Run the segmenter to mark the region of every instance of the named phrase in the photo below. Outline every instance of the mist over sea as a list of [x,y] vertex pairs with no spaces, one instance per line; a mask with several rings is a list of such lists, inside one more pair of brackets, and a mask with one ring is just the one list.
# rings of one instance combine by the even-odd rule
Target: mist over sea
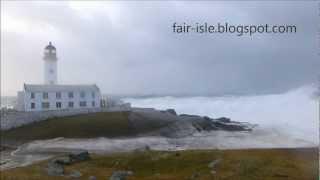
[[216,118],[221,117],[228,117],[233,120],[253,123],[259,125],[259,128],[271,133],[280,133],[292,138],[302,139],[308,141],[318,144],[319,142],[319,99],[315,95],[316,88],[312,86],[306,86],[285,93],[279,94],[245,96],[210,97],[173,97],[169,96],[163,97],[133,98],[124,98],[124,102],[130,102],[135,107],[152,107],[158,109],[166,109],[171,108],[175,109],[178,114],[194,114]]

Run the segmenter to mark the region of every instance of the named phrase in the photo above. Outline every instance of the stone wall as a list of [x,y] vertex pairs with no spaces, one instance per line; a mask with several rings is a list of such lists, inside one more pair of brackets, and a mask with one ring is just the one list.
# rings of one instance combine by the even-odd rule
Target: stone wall
[[131,105],[130,103],[126,103],[117,106],[105,108],[99,108],[77,109],[71,109],[59,110],[41,111],[27,112],[12,110],[7,110],[3,109],[1,110],[0,129],[2,130],[6,130],[24,125],[54,117],[62,117],[75,115],[92,113],[99,112],[107,112],[126,111],[130,111],[131,109]]
[[90,113],[108,111],[107,109],[97,108],[93,108],[95,109],[81,109],[67,110],[51,111],[31,112],[11,111],[2,111],[1,114],[1,124],[0,129],[2,130],[6,130],[24,125],[34,122],[35,122],[48,119],[48,118],[59,117],[69,116],[81,114],[86,114]]
[[106,111],[110,112],[125,111],[131,111],[132,107],[131,109],[131,104],[129,103],[125,103],[120,105],[115,106],[107,107],[108,110]]

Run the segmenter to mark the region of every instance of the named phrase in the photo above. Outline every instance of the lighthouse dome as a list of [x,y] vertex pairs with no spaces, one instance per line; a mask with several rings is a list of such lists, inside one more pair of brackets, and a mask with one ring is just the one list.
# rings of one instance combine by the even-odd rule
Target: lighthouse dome
[[56,53],[56,49],[52,44],[50,41],[49,44],[45,47],[44,52],[44,58],[42,59],[46,60],[55,61],[57,60]]
[[49,46],[48,44],[45,48],[47,50],[56,50],[56,48],[51,44],[53,43],[49,42]]

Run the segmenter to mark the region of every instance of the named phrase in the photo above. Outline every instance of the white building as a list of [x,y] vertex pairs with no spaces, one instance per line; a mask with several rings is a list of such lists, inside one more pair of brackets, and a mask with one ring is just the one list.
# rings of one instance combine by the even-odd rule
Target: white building
[[91,108],[101,108],[102,98],[99,88],[95,85],[63,85],[57,84],[57,64],[56,49],[50,42],[48,46],[46,46],[44,54],[44,84],[24,84],[23,91],[18,91],[17,105],[16,109],[20,111],[33,111],[56,110],[68,109]]

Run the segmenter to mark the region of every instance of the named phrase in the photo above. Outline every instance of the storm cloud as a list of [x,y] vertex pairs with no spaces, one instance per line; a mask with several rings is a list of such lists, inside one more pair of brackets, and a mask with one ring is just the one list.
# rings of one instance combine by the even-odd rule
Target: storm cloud
[[[319,74],[319,46],[317,30],[319,25],[317,2],[258,2],[254,1],[236,2],[189,2],[177,1],[154,2],[136,1],[116,2],[106,1],[82,2],[76,1],[64,2],[60,1],[54,2],[41,1],[15,2],[1,1],[1,67],[2,95],[15,95],[16,91],[22,89],[23,83],[42,83],[43,69],[43,49],[50,40],[56,46],[58,55],[58,82],[64,84],[70,83],[75,84],[97,83],[103,93],[114,94],[146,94],[179,95],[183,94],[194,95],[230,94],[263,94],[283,92],[316,82]],[[172,32],[172,26],[173,22],[184,23],[209,23],[214,24],[227,22],[233,24],[294,24],[297,28],[297,34],[261,34],[238,36],[234,34],[177,34]]]

